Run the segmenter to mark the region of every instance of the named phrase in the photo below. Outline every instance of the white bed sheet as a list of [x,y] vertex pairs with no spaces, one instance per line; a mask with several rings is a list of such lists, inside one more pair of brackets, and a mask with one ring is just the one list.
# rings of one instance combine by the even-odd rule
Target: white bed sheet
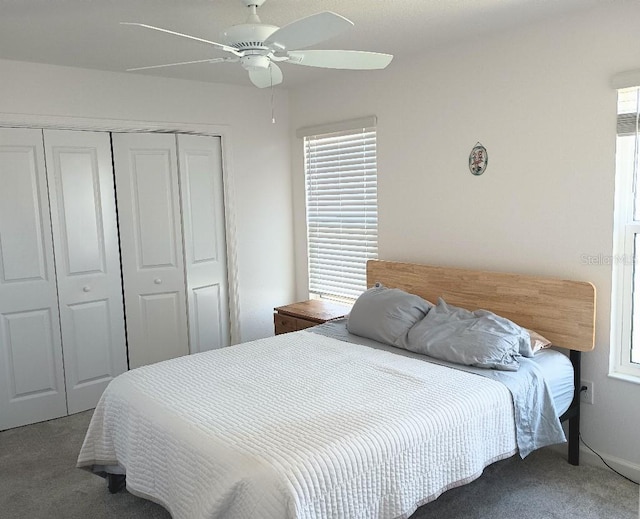
[[123,374],[110,384],[95,411],[77,465],[100,472],[106,466],[119,466],[126,472],[129,491],[165,505],[175,519],[239,519],[392,518],[407,517],[420,505],[436,498],[444,491],[477,478],[486,465],[516,453],[514,414],[510,392],[501,383],[456,370],[302,331],[152,365]]
[[537,363],[550,390],[557,415],[560,416],[567,411],[573,399],[574,393],[574,371],[570,359],[565,355],[558,351],[551,349],[545,349],[536,353],[532,359]]

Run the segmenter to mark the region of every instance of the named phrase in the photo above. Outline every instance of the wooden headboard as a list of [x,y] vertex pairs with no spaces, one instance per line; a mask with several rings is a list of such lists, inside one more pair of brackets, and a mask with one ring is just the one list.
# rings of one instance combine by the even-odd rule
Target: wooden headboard
[[371,287],[378,282],[389,288],[398,288],[417,295],[434,303],[441,297],[448,303],[471,310],[485,309],[507,318],[524,327],[537,331],[557,346],[578,351],[591,351],[595,344],[595,287],[589,282],[570,281],[516,274],[482,271],[375,260],[367,262],[367,286]]

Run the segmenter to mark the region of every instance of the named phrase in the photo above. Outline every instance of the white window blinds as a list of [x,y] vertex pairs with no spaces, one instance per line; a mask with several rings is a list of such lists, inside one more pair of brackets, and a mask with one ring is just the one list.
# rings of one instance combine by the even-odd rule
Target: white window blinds
[[377,258],[377,179],[376,133],[375,125],[304,137],[305,156],[309,285],[310,294],[328,297],[355,298],[366,289],[366,261]]

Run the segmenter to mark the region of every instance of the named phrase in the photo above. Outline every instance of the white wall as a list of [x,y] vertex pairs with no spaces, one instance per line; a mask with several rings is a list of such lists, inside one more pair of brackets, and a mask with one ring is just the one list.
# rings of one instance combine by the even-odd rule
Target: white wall
[[[584,266],[581,254],[612,254],[612,240],[616,109],[616,92],[608,86],[613,73],[640,67],[640,33],[637,29],[640,4],[609,4],[593,11],[465,42],[406,60],[396,59],[385,72],[344,74],[340,82],[318,84],[294,91],[289,98],[293,133],[296,128],[374,114],[378,116],[379,204],[379,252],[382,259],[411,261],[593,281],[597,289],[597,343],[595,351],[583,355],[584,378],[594,382],[595,405],[583,405],[583,435],[588,443],[615,462],[616,457],[628,473],[640,475],[638,432],[640,428],[640,386],[608,378],[611,276],[611,266]],[[298,297],[304,297],[306,289],[302,144],[292,136]],[[489,167],[482,177],[471,176],[467,164],[469,152],[478,140],[489,150]]]
[[271,124],[270,93],[250,87],[236,87],[128,74],[123,74],[0,60],[0,121],[5,114],[24,114],[81,118],[155,122],[227,125],[231,128],[231,169],[235,186],[236,225],[241,338],[248,340],[273,334],[273,307],[292,301],[294,289],[293,268],[290,156],[288,133],[288,97],[286,91],[278,91],[276,97],[277,124]]

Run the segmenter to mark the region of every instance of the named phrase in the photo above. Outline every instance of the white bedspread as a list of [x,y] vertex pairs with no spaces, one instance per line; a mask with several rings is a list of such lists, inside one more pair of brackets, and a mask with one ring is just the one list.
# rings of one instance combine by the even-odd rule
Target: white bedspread
[[126,372],[111,382],[96,409],[78,459],[78,466],[103,472],[106,466],[118,466],[126,471],[127,487],[131,492],[164,505],[175,519],[395,518],[409,516],[419,505],[434,499],[444,491],[477,478],[486,465],[516,453],[513,405],[509,390],[501,383],[457,370],[302,331],[190,356]]

